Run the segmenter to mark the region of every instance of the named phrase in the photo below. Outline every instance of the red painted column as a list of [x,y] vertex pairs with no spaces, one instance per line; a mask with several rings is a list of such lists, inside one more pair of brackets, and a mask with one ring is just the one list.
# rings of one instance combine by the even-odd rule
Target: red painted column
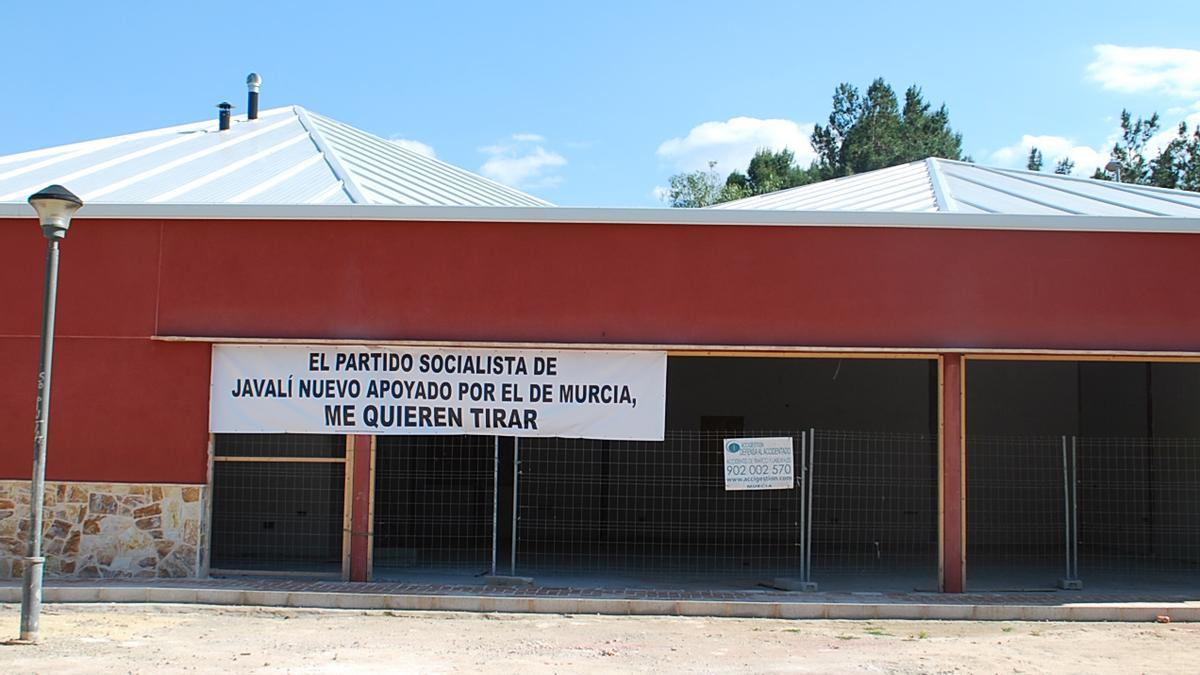
[[350,554],[350,581],[369,582],[370,574],[369,558],[371,543],[371,535],[370,502],[372,493],[371,474],[373,437],[369,435],[354,435],[352,446],[352,488]]
[[964,592],[966,560],[965,537],[965,504],[964,399],[964,360],[962,354],[941,354],[941,442],[942,446],[941,477],[942,516],[941,527],[941,591],[948,593]]

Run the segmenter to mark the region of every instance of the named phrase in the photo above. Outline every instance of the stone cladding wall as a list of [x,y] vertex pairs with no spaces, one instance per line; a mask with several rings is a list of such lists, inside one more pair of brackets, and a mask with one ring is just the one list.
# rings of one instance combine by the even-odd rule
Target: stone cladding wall
[[[204,549],[207,545],[204,524],[206,516],[205,487],[200,485],[161,485],[55,482],[47,482],[45,495],[43,554],[46,558],[45,575],[50,578],[195,577],[204,572]],[[17,578],[23,575],[28,538],[29,480],[0,480],[0,578]]]

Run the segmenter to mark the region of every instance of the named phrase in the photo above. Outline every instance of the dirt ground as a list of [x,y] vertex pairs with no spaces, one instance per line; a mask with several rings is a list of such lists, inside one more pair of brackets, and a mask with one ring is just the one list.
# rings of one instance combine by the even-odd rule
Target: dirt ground
[[[274,609],[170,605],[46,605],[41,621],[42,642],[36,646],[0,645],[0,672],[7,673],[328,672],[519,672],[524,674],[550,672],[746,672],[997,673],[1064,672],[1097,673],[1196,672],[1200,660],[1200,624],[1169,624],[889,621],[794,621],[790,620]],[[14,638],[19,630],[19,606],[0,604],[0,626]]]

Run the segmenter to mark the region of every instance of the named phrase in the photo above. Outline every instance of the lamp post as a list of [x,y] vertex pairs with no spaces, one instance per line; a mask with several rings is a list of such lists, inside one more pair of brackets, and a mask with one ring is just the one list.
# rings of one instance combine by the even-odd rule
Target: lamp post
[[41,336],[41,356],[38,379],[33,466],[29,504],[30,509],[27,553],[24,572],[20,625],[20,641],[33,643],[38,639],[44,560],[41,554],[46,448],[50,399],[51,373],[58,273],[59,243],[67,234],[72,216],[83,204],[79,198],[61,185],[52,185],[31,196],[27,199],[38,215],[43,234],[48,241],[44,289],[43,322]]

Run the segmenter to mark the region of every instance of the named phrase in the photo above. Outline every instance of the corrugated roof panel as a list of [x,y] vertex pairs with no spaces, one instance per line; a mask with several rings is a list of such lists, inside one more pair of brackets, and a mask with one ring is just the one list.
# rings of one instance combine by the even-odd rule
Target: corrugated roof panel
[[986,167],[966,162],[931,158],[926,160],[726,203],[709,207],[721,209],[864,211],[940,211],[956,213],[989,213],[1023,215],[1157,216],[1200,217],[1200,194],[1036,172]]
[[928,173],[923,162],[891,167],[872,172],[812,184],[716,205],[710,208],[729,209],[808,210],[821,210],[906,211],[919,212],[936,210],[937,204]]
[[303,204],[308,203],[315,197],[322,194],[330,193],[322,203],[348,204],[354,202],[343,188],[341,182],[332,177],[325,167],[313,166],[300,172],[290,179],[271,188],[260,197],[269,203]]
[[545,201],[438,160],[411,151],[396,144],[317,114],[309,115],[327,142],[336,150],[339,158],[356,180],[369,181],[374,185],[373,192],[382,203],[538,206],[549,204]]
[[258,120],[234,119],[231,130],[219,131],[214,120],[0,157],[0,202],[20,202],[49,183],[63,183],[87,202],[130,203],[229,203],[292,204],[361,202],[387,204],[486,206],[545,206],[549,203],[445,163],[413,153],[383,139],[295,106],[262,111]]
[[197,168],[205,167],[209,169],[187,180],[181,175],[182,184],[146,200],[155,203],[170,201],[200,203],[225,203],[262,181],[295,166],[321,159],[308,134],[301,132],[286,138],[254,139],[261,142],[249,144],[239,152],[226,158],[222,164],[198,163]]
[[[975,184],[996,195],[995,207],[1007,202],[1014,213],[1076,213],[1094,215],[1106,215],[1195,216],[1200,208],[1200,194],[1176,190],[1169,190],[1034,172],[1003,169],[943,161],[942,170],[954,192],[966,190],[964,184]],[[1022,207],[1008,200],[1001,201],[1001,195],[1024,202]]]

